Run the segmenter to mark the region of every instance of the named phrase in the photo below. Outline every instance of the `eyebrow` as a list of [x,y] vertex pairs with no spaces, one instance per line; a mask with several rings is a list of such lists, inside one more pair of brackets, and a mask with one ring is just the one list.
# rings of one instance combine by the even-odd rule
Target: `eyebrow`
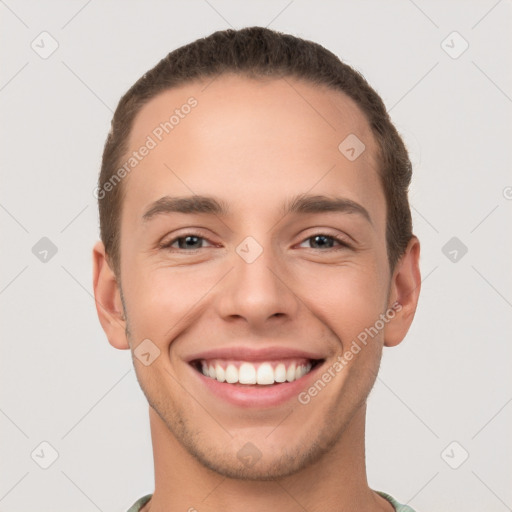
[[[146,222],[159,215],[174,213],[193,214],[207,214],[227,217],[230,212],[228,203],[210,196],[194,195],[178,197],[165,196],[150,204],[141,219]],[[307,214],[334,212],[359,215],[373,225],[369,212],[360,204],[350,199],[339,197],[331,197],[323,195],[311,195],[301,194],[286,202],[283,206],[281,212],[283,216],[294,213]]]
[[225,216],[229,214],[229,206],[224,202],[209,196],[192,195],[194,196],[175,197],[165,196],[152,203],[143,215],[143,220],[147,221],[158,215],[172,213],[195,214],[207,214]]

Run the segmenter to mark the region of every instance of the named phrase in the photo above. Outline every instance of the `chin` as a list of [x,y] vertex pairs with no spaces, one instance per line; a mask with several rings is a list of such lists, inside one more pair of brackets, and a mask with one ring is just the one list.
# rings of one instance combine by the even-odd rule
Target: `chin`
[[311,450],[308,452],[301,451],[297,447],[297,452],[293,454],[288,450],[281,455],[270,458],[263,455],[259,460],[247,463],[241,462],[237,456],[237,452],[233,452],[231,456],[225,452],[219,457],[210,453],[206,454],[196,450],[188,450],[197,461],[210,470],[226,478],[250,481],[270,481],[282,479],[297,473],[311,465],[322,456],[322,452],[315,450]]

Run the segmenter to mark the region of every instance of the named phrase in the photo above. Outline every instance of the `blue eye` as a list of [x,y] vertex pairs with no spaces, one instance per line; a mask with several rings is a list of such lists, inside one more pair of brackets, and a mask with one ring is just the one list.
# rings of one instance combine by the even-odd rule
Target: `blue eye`
[[[205,248],[204,242],[207,242],[211,246],[212,244],[205,238],[195,234],[190,233],[180,237],[177,237],[166,243],[160,246],[161,249],[192,251]],[[350,246],[343,237],[332,236],[323,234],[316,234],[305,239],[300,245],[310,242],[310,248],[314,249],[318,249],[324,252],[331,250],[337,250],[335,244],[338,244],[338,248],[350,248]]]
[[303,243],[310,241],[313,241],[312,245],[317,245],[310,248],[317,249],[317,248],[324,249],[328,250],[336,248],[332,246],[336,242],[343,247],[350,247],[348,243],[342,238],[323,234],[318,234],[307,238]]
[[203,237],[192,234],[188,234],[182,237],[178,237],[160,247],[163,249],[168,249],[172,248],[177,242],[179,246],[174,248],[178,249],[183,250],[195,250],[203,248],[202,246],[202,242],[207,240]]
[[184,248],[190,248],[194,249],[199,248],[198,245],[202,247],[202,245],[201,241],[205,239],[202,238],[197,236],[190,235],[192,236],[188,236],[177,239],[179,248],[183,249]]

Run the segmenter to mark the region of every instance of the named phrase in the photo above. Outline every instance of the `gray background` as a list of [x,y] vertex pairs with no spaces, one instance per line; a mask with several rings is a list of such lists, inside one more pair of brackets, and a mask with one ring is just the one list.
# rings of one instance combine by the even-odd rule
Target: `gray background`
[[[421,0],[339,2],[195,0],[184,2],[61,1],[47,2],[0,0],[2,61],[0,81],[2,187],[0,192],[1,252],[0,303],[2,334],[0,369],[0,511],[125,511],[139,497],[153,490],[153,466],[146,403],[136,380],[128,351],[116,351],[108,343],[100,327],[91,295],[91,248],[98,236],[97,208],[93,194],[103,145],[117,100],[134,81],[172,49],[217,30],[256,25],[266,26],[319,42],[362,72],[383,98],[409,148],[415,172],[410,195],[416,232],[422,243],[423,288],[416,318],[406,340],[399,347],[385,349],[380,376],[369,399],[367,458],[370,487],[388,492],[419,511],[512,511],[511,464],[512,386],[510,380],[512,299],[510,222],[512,206],[511,144],[512,78],[510,62],[512,7],[510,1],[437,2]],[[31,250],[43,236],[49,238],[59,251],[42,261],[41,247]],[[59,43],[56,52],[44,59],[39,54],[52,48],[45,30]],[[51,467],[52,451],[40,442],[49,442],[59,455]],[[470,47],[455,59],[466,40]]]

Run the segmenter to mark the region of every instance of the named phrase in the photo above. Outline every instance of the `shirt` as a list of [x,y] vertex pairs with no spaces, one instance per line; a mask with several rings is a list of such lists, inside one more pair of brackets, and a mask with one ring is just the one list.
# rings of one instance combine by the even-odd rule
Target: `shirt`
[[[415,512],[412,508],[407,505],[401,504],[395,500],[392,496],[384,492],[380,491],[374,491],[376,492],[391,503],[395,509],[395,512]],[[141,498],[136,501],[130,508],[127,512],[139,512],[142,507],[149,501],[153,494],[147,494]]]

